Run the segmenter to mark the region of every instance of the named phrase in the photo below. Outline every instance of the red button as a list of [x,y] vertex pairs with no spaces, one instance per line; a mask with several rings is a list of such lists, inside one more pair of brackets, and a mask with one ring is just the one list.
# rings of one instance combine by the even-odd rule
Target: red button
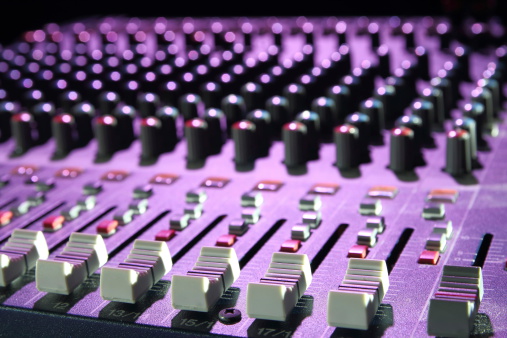
[[224,234],[226,235],[221,235],[216,242],[215,246],[230,247],[236,242],[237,236],[233,234]]
[[155,240],[160,241],[168,241],[175,236],[176,232],[176,231],[172,229],[167,229],[169,230],[162,230],[158,232],[155,236]]
[[11,211],[0,211],[0,226],[4,226],[8,224],[12,220],[13,216],[13,212]]
[[45,230],[54,231],[58,230],[62,227],[65,220],[65,217],[61,215],[53,215],[55,216],[50,216],[46,218],[43,222],[43,227]]
[[104,220],[99,223],[97,227],[97,232],[103,235],[109,236],[115,233],[118,226],[118,221],[114,220]]
[[432,251],[426,250],[421,253],[421,254],[418,260],[419,265],[420,264],[426,264],[435,265],[437,264],[440,257],[440,253],[437,251]]
[[301,241],[299,240],[287,240],[283,242],[280,249],[281,252],[292,252],[290,253],[296,252],[298,251],[301,245]]
[[349,250],[347,256],[349,258],[364,258],[367,256],[368,250],[369,247],[365,245],[353,245]]

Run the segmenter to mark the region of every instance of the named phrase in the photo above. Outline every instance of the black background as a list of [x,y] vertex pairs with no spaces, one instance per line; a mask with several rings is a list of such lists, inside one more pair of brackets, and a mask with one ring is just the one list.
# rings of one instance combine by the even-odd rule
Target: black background
[[507,1],[501,0],[348,0],[325,0],[293,1],[242,0],[233,2],[223,1],[207,1],[198,3],[188,0],[169,1],[164,0],[117,1],[97,0],[12,0],[0,5],[0,43],[7,44],[27,30],[42,28],[44,24],[51,22],[62,23],[84,17],[90,16],[121,15],[141,17],[181,17],[190,16],[199,17],[214,16],[218,17],[231,16],[245,16],[249,17],[272,16],[352,16],[367,15],[388,16],[392,15],[407,16],[433,15],[438,16],[451,16],[457,20],[472,15],[480,21],[492,14],[505,16],[507,11]]

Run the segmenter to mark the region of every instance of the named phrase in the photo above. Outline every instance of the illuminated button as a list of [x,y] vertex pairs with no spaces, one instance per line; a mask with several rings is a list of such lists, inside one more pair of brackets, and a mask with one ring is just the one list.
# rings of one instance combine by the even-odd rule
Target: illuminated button
[[155,240],[160,241],[168,241],[174,237],[176,233],[176,231],[172,229],[163,229],[165,230],[160,230],[155,236]]
[[135,187],[133,191],[133,198],[136,199],[145,199],[151,197],[153,193],[153,189],[151,185],[147,184],[148,185],[143,185]]
[[166,173],[161,173],[163,174],[157,174],[153,176],[150,180],[150,183],[155,184],[165,185],[169,185],[176,181],[179,177],[178,175]]
[[117,232],[116,231],[117,228],[119,224],[118,221],[114,220],[103,220],[98,224],[96,228],[97,232],[103,236],[107,237],[112,235]]
[[434,251],[424,250],[419,257],[418,262],[420,264],[426,264],[435,265],[439,262],[440,255],[439,251]]
[[217,246],[226,247],[230,247],[236,242],[237,236],[233,234],[223,234],[225,235],[221,235],[217,240],[215,245]]
[[229,234],[233,234],[239,236],[243,235],[248,229],[248,224],[245,220],[241,219],[233,219],[229,224],[228,228],[228,232]]
[[203,189],[195,189],[188,191],[186,194],[186,202],[189,203],[203,203],[207,198],[207,194],[205,190]]
[[304,224],[308,224],[312,228],[316,228],[320,225],[321,221],[321,212],[319,211],[308,211],[310,212],[305,212],[302,217],[302,221]]
[[188,215],[188,217],[192,219],[196,219],[200,218],[203,212],[203,205],[201,204],[187,204],[184,209],[184,214]]
[[381,199],[376,199],[364,198],[360,204],[359,210],[360,214],[365,215],[373,215],[377,216],[381,213],[382,209]]
[[99,181],[95,181],[97,182],[90,182],[85,184],[82,189],[82,194],[85,195],[96,195],[100,193],[103,189],[102,183]]
[[322,203],[321,199],[319,195],[307,195],[305,196],[299,200],[299,209],[303,211],[317,211],[321,209]]
[[260,218],[260,209],[256,208],[244,208],[241,215],[243,220],[245,220],[245,222],[249,224],[253,224],[257,223]]
[[177,230],[182,230],[186,228],[189,224],[190,220],[190,218],[188,214],[176,214],[171,217],[169,221],[170,229]]
[[257,183],[257,184],[253,189],[253,190],[266,191],[277,191],[283,186],[283,182],[279,181],[271,180],[265,180]]
[[11,173],[17,175],[31,175],[36,172],[39,168],[37,166],[33,165],[21,165],[16,167],[11,170]]
[[290,239],[292,240],[287,240],[283,242],[280,248],[281,253],[282,252],[285,252],[294,253],[298,251],[301,246],[301,241],[299,240]]
[[428,239],[427,238],[425,249],[427,250],[443,252],[445,249],[447,241],[446,238],[445,234],[441,233],[431,233]]
[[449,239],[451,238],[453,229],[452,225],[452,221],[448,220],[450,221],[444,221],[436,223],[433,226],[433,233],[440,233],[445,234],[446,238]]
[[139,215],[143,214],[147,211],[149,202],[148,199],[138,199],[134,200],[130,203],[128,208],[133,211],[133,212],[135,215]]
[[13,217],[14,217],[14,213],[11,211],[0,211],[0,226],[4,226],[10,223]]
[[308,192],[308,194],[333,195],[339,190],[340,186],[339,184],[329,183],[318,183],[314,185],[313,185]]
[[114,220],[118,221],[119,225],[125,225],[133,221],[134,214],[135,216],[134,210],[130,209],[122,209],[124,210],[120,210],[114,214],[113,219],[114,217]]
[[78,205],[74,205],[74,206],[67,207],[61,210],[60,214],[64,217],[66,221],[71,221],[77,218],[82,211],[82,207]]
[[124,180],[125,178],[129,176],[129,172],[121,170],[113,170],[105,173],[101,176],[101,179],[105,181],[116,182],[120,182]]
[[371,217],[366,220],[366,226],[367,228],[376,229],[379,234],[383,233],[383,232],[385,228],[385,222],[384,217]]
[[374,247],[377,242],[377,230],[373,228],[366,228],[359,231],[357,237],[357,244],[360,245],[366,245],[369,247]]
[[347,256],[349,258],[364,258],[366,257],[368,252],[369,246],[365,245],[356,245],[358,244],[354,245],[349,249]]
[[49,178],[47,179],[39,180],[36,182],[35,183],[35,187],[37,191],[44,192],[48,191],[54,188],[55,186],[55,182],[53,178]]
[[310,237],[310,226],[307,224],[299,224],[294,226],[293,226],[291,230],[291,239],[304,241],[308,238]]
[[263,197],[261,193],[256,191],[252,191],[250,192],[244,193],[241,197],[241,206],[246,207],[259,207],[262,205],[263,201]]
[[83,169],[74,167],[67,167],[69,168],[65,168],[58,170],[55,174],[55,176],[59,178],[65,178],[72,179],[78,177],[83,171]]
[[95,196],[91,195],[89,196],[83,197],[79,199],[78,199],[76,204],[82,208],[82,210],[88,211],[93,209],[94,208],[96,204],[96,200]]
[[62,228],[63,224],[65,220],[65,217],[61,215],[55,215],[53,216],[48,216],[43,222],[43,229],[47,231],[56,231]]
[[375,186],[371,188],[370,188],[367,195],[373,198],[387,198],[392,199],[397,195],[398,191],[397,187],[391,186]]
[[426,198],[427,201],[432,202],[446,202],[455,203],[457,199],[459,194],[457,190],[451,189],[432,189],[428,194]]
[[441,204],[428,204],[424,206],[422,214],[422,217],[426,219],[442,219],[445,215],[445,208],[444,204],[439,203]]
[[229,183],[230,179],[221,177],[210,177],[206,179],[201,183],[202,188],[203,187],[218,188],[222,188],[226,186]]

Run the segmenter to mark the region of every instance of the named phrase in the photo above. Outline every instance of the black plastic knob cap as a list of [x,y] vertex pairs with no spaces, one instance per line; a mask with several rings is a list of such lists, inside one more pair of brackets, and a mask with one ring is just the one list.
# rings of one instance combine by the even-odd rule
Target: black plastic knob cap
[[414,153],[414,132],[410,128],[402,127],[395,127],[390,132],[390,157],[389,168],[396,173],[400,173],[409,172],[413,170],[415,166]]
[[285,124],[282,128],[282,138],[284,145],[284,163],[287,168],[293,168],[301,166],[306,164],[308,158],[307,153],[307,127],[303,123],[294,121]]
[[250,121],[254,123],[256,127],[257,143],[257,157],[265,157],[269,155],[269,150],[272,144],[273,134],[271,122],[271,117],[270,113],[266,110],[256,109],[247,114],[246,120]]
[[307,145],[306,150],[307,156],[307,160],[315,160],[319,158],[320,142],[320,128],[321,122],[318,114],[310,110],[306,110],[296,115],[295,121],[303,123],[306,127],[307,133],[306,140],[307,138]]
[[209,137],[208,126],[205,120],[197,118],[189,120],[185,122],[185,133],[187,148],[187,163],[199,164],[205,161],[209,153]]
[[370,144],[375,145],[380,145],[384,144],[383,136],[383,132],[385,127],[385,113],[384,109],[383,104],[379,99],[370,98],[369,99],[362,101],[360,105],[359,111],[367,116],[368,116],[370,128],[369,127],[370,139]]
[[215,108],[211,108],[206,110],[204,115],[204,119],[208,125],[209,137],[209,151],[210,155],[220,154],[222,147],[226,141],[226,118],[224,113],[219,109]]
[[141,117],[144,118],[151,116],[155,116],[157,110],[160,106],[160,99],[157,93],[148,92],[146,93],[139,93],[137,99],[137,109]]
[[246,116],[246,108],[244,100],[241,96],[230,94],[222,99],[221,104],[221,109],[224,113],[226,117],[227,125],[227,133],[230,137],[231,129],[232,125],[236,122],[243,120]]
[[103,115],[95,118],[94,128],[95,138],[97,142],[97,148],[98,146],[95,162],[104,162],[109,160],[114,154],[118,149],[119,138],[118,135],[118,121],[114,116],[110,115]]
[[243,166],[251,164],[254,162],[257,157],[258,153],[257,149],[258,143],[258,137],[256,132],[256,126],[253,122],[246,120],[241,120],[233,124],[231,134],[232,132],[232,138],[234,142],[235,155],[234,160],[237,166]]
[[55,150],[53,155],[53,159],[60,159],[65,157],[73,150],[76,145],[77,138],[76,131],[76,125],[74,117],[72,115],[65,113],[53,117],[51,125],[52,132],[55,143]]
[[31,147],[35,145],[36,141],[33,132],[35,122],[33,117],[30,113],[26,112],[22,112],[16,114],[12,116],[10,121],[11,125],[12,136],[15,143],[15,147],[11,155],[15,157],[25,154]]
[[464,176],[471,173],[472,169],[471,146],[471,141],[469,133],[462,129],[455,129],[447,132],[446,147],[446,158],[445,171],[455,177]]
[[360,164],[360,157],[357,151],[359,147],[359,130],[354,126],[347,124],[343,124],[334,128],[334,139],[336,159],[335,165],[340,170],[349,170],[357,168]]

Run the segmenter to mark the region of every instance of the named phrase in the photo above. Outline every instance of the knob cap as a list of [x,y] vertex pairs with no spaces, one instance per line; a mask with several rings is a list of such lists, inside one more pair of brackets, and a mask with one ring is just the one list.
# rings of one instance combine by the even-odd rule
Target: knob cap
[[199,95],[191,93],[183,95],[179,99],[179,110],[185,121],[201,117],[204,109],[204,105]]
[[485,114],[484,105],[478,102],[471,102],[473,103],[468,103],[464,105],[462,112],[464,117],[469,117],[475,121],[476,129],[477,146],[478,150],[489,150],[489,146],[487,142],[484,138],[484,126]]
[[140,131],[141,153],[141,164],[150,164],[154,162],[162,152],[162,123],[158,118],[150,116],[143,118],[140,122]]
[[434,117],[433,124],[433,131],[440,132],[444,130],[445,112],[444,100],[442,90],[434,87],[429,87],[422,90],[422,98],[428,101],[433,105]]
[[253,82],[248,82],[243,85],[240,90],[240,94],[244,99],[245,103],[246,111],[251,111],[256,109],[260,109],[264,108],[263,104],[265,101],[264,93],[261,85],[257,83]]
[[467,131],[469,135],[470,139],[470,150],[472,165],[472,169],[482,168],[482,165],[479,163],[477,153],[477,133],[475,120],[469,117],[463,117],[456,119],[453,123],[453,129],[456,130],[461,129]]
[[294,121],[285,124],[282,129],[282,138],[284,145],[284,155],[285,153],[284,163],[287,168],[293,168],[301,166],[306,164],[307,160],[307,127],[303,123]]
[[393,172],[398,173],[409,172],[413,170],[415,166],[413,153],[414,149],[414,133],[411,129],[404,127],[394,127],[390,133],[390,162],[389,167]]
[[390,72],[391,66],[391,60],[389,52],[389,49],[387,45],[382,45],[377,48],[376,52],[378,59],[378,67],[379,75],[384,79],[390,76],[391,74],[391,70]]
[[210,81],[203,84],[200,89],[200,95],[206,108],[219,108],[221,104],[221,101],[223,97],[223,92],[221,87],[219,83]]
[[360,163],[360,156],[358,156],[357,150],[360,146],[359,145],[359,131],[356,127],[349,124],[344,124],[338,126],[334,128],[334,140],[336,152],[336,160],[335,164],[339,170],[349,170],[354,169],[358,167]]
[[405,115],[398,118],[395,122],[395,127],[404,127],[408,128],[412,130],[414,136],[412,144],[412,156],[414,160],[414,166],[422,166],[426,164],[423,155],[422,151],[423,137],[423,124],[422,120],[419,116],[415,115]]
[[26,112],[22,112],[16,114],[11,117],[11,129],[13,138],[15,143],[15,147],[11,155],[15,157],[25,154],[31,147],[35,145],[35,139],[32,133],[34,126],[35,122],[33,116]]
[[311,106],[311,110],[315,112],[319,116],[320,124],[320,131],[322,140],[326,141],[330,141],[332,138],[334,128],[337,124],[338,116],[337,117],[338,112],[335,103],[332,99],[325,97],[319,97],[314,99]]
[[471,142],[469,133],[462,129],[450,130],[447,134],[446,147],[446,160],[445,171],[453,176],[463,176],[471,173],[472,168],[471,149]]
[[58,101],[59,101],[58,105],[64,113],[70,113],[72,109],[73,106],[82,101],[82,97],[81,94],[75,91],[70,90],[60,94]]
[[422,144],[420,145],[424,148],[434,148],[435,144],[434,139],[432,135],[433,128],[434,114],[434,109],[433,105],[429,100],[421,99],[416,99],[411,106],[411,111],[412,115],[418,116],[421,120],[422,124],[421,129],[421,138]]
[[52,121],[51,126],[53,137],[55,141],[55,151],[53,155],[53,159],[60,159],[66,157],[72,150],[75,147],[77,139],[76,134],[76,125],[74,117],[71,114],[64,113],[53,117]]
[[227,132],[229,136],[230,134],[231,128],[234,123],[239,121],[245,118],[246,114],[246,108],[244,100],[241,96],[230,94],[222,99],[221,108],[224,113],[226,117],[227,125]]
[[328,97],[333,101],[336,107],[336,119],[335,123],[338,125],[343,124],[347,115],[354,111],[351,111],[350,98],[351,93],[348,87],[344,85],[336,85],[329,88],[326,95]]
[[117,121],[117,128],[118,138],[117,145],[118,149],[127,149],[135,138],[134,134],[133,123],[136,116],[136,111],[134,107],[129,105],[120,105],[114,110],[113,115]]
[[397,99],[396,92],[395,88],[391,85],[385,85],[378,88],[374,95],[375,99],[379,100],[384,108],[385,115],[384,126],[386,128],[390,128],[394,125],[394,121],[400,116],[402,115],[402,111],[400,111],[398,105],[396,101]]
[[369,99],[362,101],[359,109],[361,113],[366,115],[369,119],[370,126],[369,131],[370,144],[375,145],[380,145],[384,144],[383,135],[383,131],[385,127],[385,113],[383,105],[381,101],[373,98],[369,98]]
[[307,109],[307,95],[305,87],[303,85],[295,83],[291,83],[283,88],[283,96],[287,99],[288,103],[289,112],[290,118],[294,118],[298,113],[306,109]]
[[271,116],[269,112],[265,110],[260,109],[256,109],[247,114],[246,120],[250,121],[254,123],[256,128],[257,142],[257,157],[265,157],[269,155],[269,150],[271,146],[273,137],[272,135]]
[[357,128],[359,133],[358,140],[358,146],[357,150],[359,159],[361,163],[368,163],[371,161],[369,148],[370,140],[370,132],[371,128],[370,121],[368,115],[361,113],[356,112],[347,116],[345,120],[345,124],[353,126]]
[[162,124],[161,131],[162,135],[163,135],[161,147],[161,152],[168,152],[173,150],[179,140],[180,136],[177,129],[177,121],[180,115],[178,109],[174,107],[170,106],[163,106],[156,111],[156,116]]
[[47,142],[51,137],[51,120],[55,113],[55,108],[53,104],[49,102],[44,102],[36,105],[31,109],[38,135],[37,140],[37,144],[43,144]]
[[118,93],[111,91],[105,91],[100,94],[98,100],[98,108],[100,115],[111,115],[119,103],[120,101],[120,96]]
[[422,79],[426,81],[430,80],[429,62],[429,58],[427,50],[422,46],[418,46],[415,50],[415,53],[417,60],[418,76]]
[[19,112],[20,107],[16,102],[8,101],[2,101],[0,104],[0,142],[3,142],[9,139],[12,135],[11,130],[11,119],[13,115]]
[[187,163],[191,165],[193,164],[198,166],[203,164],[207,157],[209,153],[209,136],[208,125],[205,120],[197,118],[191,119],[185,122],[185,134],[187,146]]
[[74,106],[72,110],[72,114],[75,120],[78,134],[78,138],[77,145],[79,147],[87,145],[90,140],[92,139],[94,134],[92,125],[92,121],[95,115],[95,110],[94,106],[87,102],[81,102]]
[[234,161],[238,167],[250,165],[255,161],[258,153],[257,149],[258,141],[259,138],[256,133],[256,125],[252,122],[247,120],[243,120],[237,122],[233,124],[232,129],[232,138],[234,142],[235,156]]
[[494,114],[494,106],[492,94],[488,88],[484,87],[476,87],[471,93],[471,100],[473,103],[477,103],[481,104],[484,108],[484,112],[482,116],[483,120],[482,123],[482,132],[492,136],[498,136],[498,127],[495,121]]
[[137,99],[137,108],[141,117],[144,118],[151,116],[155,116],[157,110],[160,106],[160,99],[158,95],[154,93],[149,92],[147,93],[139,93]]
[[283,125],[284,125],[290,121],[289,108],[288,100],[282,96],[273,96],[266,101],[266,110],[270,113],[272,124],[273,137],[280,140]]

